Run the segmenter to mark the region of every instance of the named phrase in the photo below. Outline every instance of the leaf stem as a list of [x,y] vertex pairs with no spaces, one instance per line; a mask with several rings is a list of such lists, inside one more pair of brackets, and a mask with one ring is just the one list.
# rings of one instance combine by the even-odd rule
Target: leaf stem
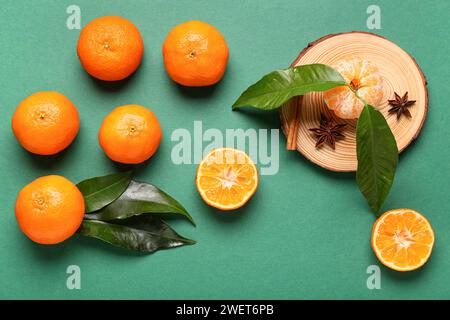
[[364,105],[367,105],[366,101],[361,97],[358,95],[357,90],[354,89],[350,84],[346,84],[346,85],[354,94]]

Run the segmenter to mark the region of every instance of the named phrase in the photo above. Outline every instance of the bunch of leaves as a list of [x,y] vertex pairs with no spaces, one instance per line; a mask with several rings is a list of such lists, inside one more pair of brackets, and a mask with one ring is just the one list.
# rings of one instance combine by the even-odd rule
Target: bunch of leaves
[[174,216],[186,219],[195,225],[191,216],[181,204],[169,195],[154,185],[133,180],[131,171],[92,178],[82,181],[77,185],[85,200],[86,212],[82,224],[77,233],[84,236],[91,237],[104,241],[118,247],[145,253],[151,253],[161,249],[172,248],[196,243],[195,241],[184,237],[179,234],[166,223],[162,218]]
[[[373,107],[361,100],[364,104],[364,108],[358,120],[356,131],[358,169],[357,167],[356,180],[359,188],[373,211],[378,214],[392,186],[398,161],[398,151],[395,139],[383,115]],[[263,110],[272,110],[278,108],[293,97],[313,92],[319,92],[342,86],[350,87],[340,73],[328,66],[321,64],[311,64],[271,72],[244,91],[232,107],[234,111],[245,106],[249,106]]]

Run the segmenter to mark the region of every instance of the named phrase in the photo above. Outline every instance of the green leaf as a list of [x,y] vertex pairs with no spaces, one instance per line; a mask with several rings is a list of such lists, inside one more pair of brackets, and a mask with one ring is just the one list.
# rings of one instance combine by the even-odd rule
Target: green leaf
[[77,184],[77,186],[83,195],[84,199],[85,199],[86,213],[94,212],[101,209],[114,201],[127,189],[132,177],[132,172],[127,172],[123,173],[120,173],[97,177],[85,180]]
[[127,220],[111,223],[93,220],[84,220],[80,228],[77,232],[81,235],[98,239],[121,248],[147,253],[151,253],[161,249],[172,248],[187,245],[195,244],[196,242],[181,236],[159,218],[148,215],[142,215],[144,216],[134,217]]
[[356,135],[357,139],[357,153],[358,165],[356,177],[358,186],[373,211],[378,214],[392,186],[398,161],[398,148],[394,137],[385,119],[382,114],[370,105],[365,105],[357,123]]
[[133,216],[148,213],[169,213],[176,214],[188,219],[192,223],[195,225],[193,219],[184,207],[180,203],[163,191],[151,184],[131,181],[128,187],[119,198],[106,207],[99,211],[85,216],[88,219],[106,221],[122,219],[126,219]]
[[279,70],[269,73],[260,80],[248,88],[238,99],[233,106],[233,110],[245,106],[252,106],[259,109],[265,110],[269,110],[277,108],[293,97],[316,91],[325,91],[340,86],[347,85],[344,79],[339,73],[329,66],[321,64],[309,64],[283,70]]

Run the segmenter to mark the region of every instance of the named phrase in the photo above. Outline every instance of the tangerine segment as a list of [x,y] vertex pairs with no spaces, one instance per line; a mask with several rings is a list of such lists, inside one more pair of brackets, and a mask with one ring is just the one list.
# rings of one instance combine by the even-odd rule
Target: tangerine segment
[[23,100],[17,107],[12,118],[12,128],[15,136],[21,145],[27,150],[32,153],[42,155],[53,155],[67,148],[75,138],[79,129],[79,117],[77,109],[67,97],[60,93],[49,91],[35,93]]
[[15,207],[16,218],[21,229],[32,241],[42,244],[54,244],[62,242],[72,236],[80,226],[84,217],[85,207],[84,199],[81,193],[74,184],[62,176],[51,175],[38,178],[27,185],[19,192]]
[[424,265],[431,255],[435,239],[434,232],[428,220],[418,212],[411,209],[396,209],[385,213],[374,223],[371,242],[373,249],[377,257],[385,266],[398,271],[409,271],[417,269]]
[[127,105],[118,107],[106,116],[101,126],[99,133],[99,143],[109,158],[117,162],[128,164],[136,164],[144,162],[152,156],[158,149],[162,138],[162,131],[158,120],[152,111],[142,106],[136,105]]
[[233,210],[242,207],[255,193],[259,183],[258,171],[256,165],[245,152],[230,148],[222,148],[211,151],[202,161],[199,165],[197,172],[196,181],[197,190],[205,202],[211,206],[221,210]]
[[166,69],[171,79],[180,84],[186,86],[208,86],[217,83],[223,76],[225,72],[228,60],[229,50],[224,37],[216,28],[209,24],[201,21],[188,21],[173,28],[168,34],[163,45],[163,56]]
[[78,56],[84,69],[92,76],[98,79],[106,81],[116,81],[124,79],[131,75],[139,66],[141,62],[144,50],[144,44],[139,30],[132,22],[124,18],[117,16],[105,16],[93,20],[84,27],[80,34],[77,47]]
[[338,117],[345,119],[354,119],[358,118],[365,104],[355,95],[355,93],[367,103],[375,107],[379,106],[383,97],[383,88],[382,79],[377,67],[368,61],[357,57],[350,57],[340,61],[333,66],[345,79],[349,86],[336,87],[325,92],[324,97],[325,102],[329,109],[333,110]]

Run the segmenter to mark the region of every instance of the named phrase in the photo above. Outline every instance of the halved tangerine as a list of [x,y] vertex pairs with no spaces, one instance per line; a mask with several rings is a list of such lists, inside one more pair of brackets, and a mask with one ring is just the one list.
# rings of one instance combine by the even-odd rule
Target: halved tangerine
[[221,210],[233,210],[242,207],[252,196],[256,192],[259,182],[258,172],[255,164],[245,152],[231,148],[222,148],[211,151],[202,161],[198,167],[196,179],[196,184],[198,192],[206,203],[211,206]]
[[371,241],[374,252],[381,263],[390,268],[399,271],[411,271],[419,268],[424,265],[431,255],[435,239],[434,232],[429,222],[423,215],[416,211],[411,209],[397,209],[385,212],[374,224]]

